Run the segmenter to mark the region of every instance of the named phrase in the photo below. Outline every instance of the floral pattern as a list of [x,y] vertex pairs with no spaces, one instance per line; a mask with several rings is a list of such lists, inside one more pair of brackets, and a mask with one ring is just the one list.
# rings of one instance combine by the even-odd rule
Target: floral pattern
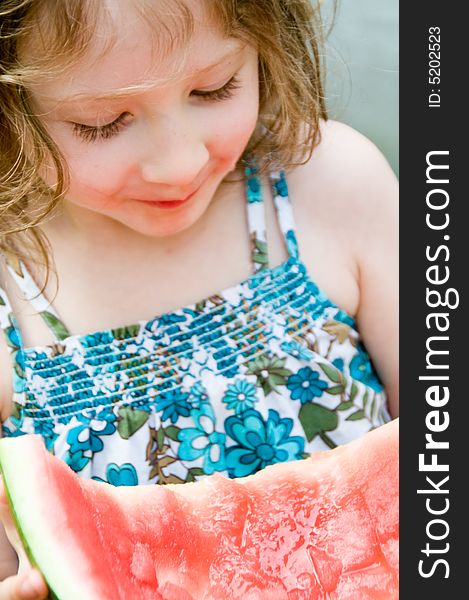
[[252,408],[257,399],[255,386],[251,383],[243,379],[233,381],[235,383],[227,385],[227,390],[223,399],[229,409],[234,409],[235,413],[239,414],[248,408]]
[[0,286],[0,327],[4,332],[13,362],[14,393],[12,414],[3,424],[4,436],[15,436],[36,433],[42,436],[48,449],[69,464],[80,476],[119,485],[185,483],[216,472],[231,477],[247,476],[273,463],[300,459],[316,451],[328,449],[351,440],[389,420],[384,391],[359,336],[354,320],[331,302],[314,284],[300,258],[285,173],[270,173],[270,190],[290,258],[277,267],[269,268],[264,211],[264,187],[254,165],[246,167],[247,218],[252,245],[253,275],[245,281],[196,303],[148,321],[80,336],[70,335],[53,308],[40,293],[21,261],[8,262],[8,271],[56,336],[54,344],[44,347],[25,347],[6,292]]
[[94,480],[105,482],[115,486],[132,486],[137,485],[138,479],[136,471],[133,465],[126,463],[120,466],[114,463],[110,463],[106,469],[106,479],[102,479],[96,476],[93,477]]
[[328,388],[328,383],[320,378],[318,372],[314,371],[308,366],[300,369],[297,373],[290,376],[287,383],[287,387],[290,391],[292,400],[300,400],[301,404],[312,401],[315,397],[319,397],[323,394],[324,390]]
[[293,426],[293,421],[287,418],[281,419],[277,411],[269,409],[267,420],[264,420],[261,414],[253,410],[248,410],[240,417],[233,416],[228,418],[225,423],[227,433],[237,444],[227,449],[227,468],[230,477],[242,477],[252,474],[268,465],[280,462],[284,462],[301,458],[304,447],[304,438],[297,436],[290,436]]
[[161,420],[164,421],[170,419],[172,423],[176,423],[180,416],[189,416],[190,412],[190,407],[188,400],[189,395],[179,390],[175,390],[167,393],[163,393],[156,399],[156,409],[161,412]]
[[192,410],[192,416],[196,426],[195,428],[188,428],[180,430],[178,437],[181,444],[179,450],[179,458],[182,460],[193,461],[203,457],[203,472],[208,475],[225,469],[225,434],[215,431],[215,416],[212,407],[207,403],[202,406],[199,410]]

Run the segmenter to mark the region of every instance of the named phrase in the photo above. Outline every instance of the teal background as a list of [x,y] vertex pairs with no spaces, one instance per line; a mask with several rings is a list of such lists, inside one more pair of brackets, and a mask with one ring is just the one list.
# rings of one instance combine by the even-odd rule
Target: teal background
[[[328,38],[326,48],[326,92],[328,109],[331,118],[350,124],[373,141],[382,151],[390,163],[396,174],[398,174],[398,66],[399,62],[398,33],[399,0],[339,0],[332,30]],[[333,0],[323,0],[322,10],[326,27],[331,24]]]

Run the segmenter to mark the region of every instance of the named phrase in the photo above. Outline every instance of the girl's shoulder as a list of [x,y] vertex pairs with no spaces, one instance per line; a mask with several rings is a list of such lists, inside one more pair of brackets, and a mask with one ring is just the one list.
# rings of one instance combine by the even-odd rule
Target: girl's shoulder
[[397,179],[389,164],[379,149],[366,137],[349,126],[336,121],[321,122],[321,138],[307,162],[292,169],[288,174],[289,188],[298,218],[298,224],[304,231],[304,240],[313,235],[323,238],[330,235],[343,242],[350,256],[368,252],[374,236],[388,235],[391,230],[397,228],[398,202],[398,188]]
[[308,161],[294,168],[289,175],[290,184],[306,193],[296,195],[306,201],[315,196],[315,205],[320,206],[322,200],[329,209],[337,207],[348,213],[348,217],[366,212],[372,207],[376,211],[377,205],[388,202],[391,197],[396,198],[393,194],[382,195],[388,189],[394,193],[397,188],[397,180],[387,160],[373,142],[353,128],[337,121],[321,121],[320,130],[320,142],[314,149]]
[[[306,162],[293,168],[287,172],[289,191],[294,210],[299,246],[303,261],[316,282],[329,298],[352,316],[357,317],[364,298],[365,273],[370,273],[369,282],[376,272],[388,273],[384,266],[391,256],[397,255],[396,246],[398,227],[398,195],[397,180],[391,168],[382,154],[372,142],[351,127],[335,121],[321,123],[321,140]],[[383,281],[382,290],[387,285]]]

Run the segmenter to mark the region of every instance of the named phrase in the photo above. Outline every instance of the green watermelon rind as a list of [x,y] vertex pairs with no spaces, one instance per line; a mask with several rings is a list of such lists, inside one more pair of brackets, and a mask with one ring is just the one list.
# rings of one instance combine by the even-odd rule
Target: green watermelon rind
[[[22,529],[21,522],[14,507],[10,494],[8,477],[5,473],[1,462],[2,453],[0,449],[0,473],[3,479],[6,497],[7,497],[9,507],[13,520],[27,557],[30,562],[32,567],[40,571],[41,571],[32,551],[27,541]],[[45,576],[43,575],[45,581],[49,588],[49,594],[45,600],[60,600],[60,598],[50,589],[49,584]]]

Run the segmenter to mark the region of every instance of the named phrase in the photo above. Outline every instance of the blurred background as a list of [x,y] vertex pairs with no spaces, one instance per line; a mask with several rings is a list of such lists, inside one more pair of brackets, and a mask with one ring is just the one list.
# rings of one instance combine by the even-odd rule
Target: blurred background
[[[329,113],[331,118],[347,123],[368,137],[379,147],[390,163],[394,171],[398,176],[398,40],[398,28],[399,4],[398,0],[337,0],[335,18],[326,48],[326,91]],[[333,15],[334,0],[322,0],[322,10],[326,27],[330,26]]]

